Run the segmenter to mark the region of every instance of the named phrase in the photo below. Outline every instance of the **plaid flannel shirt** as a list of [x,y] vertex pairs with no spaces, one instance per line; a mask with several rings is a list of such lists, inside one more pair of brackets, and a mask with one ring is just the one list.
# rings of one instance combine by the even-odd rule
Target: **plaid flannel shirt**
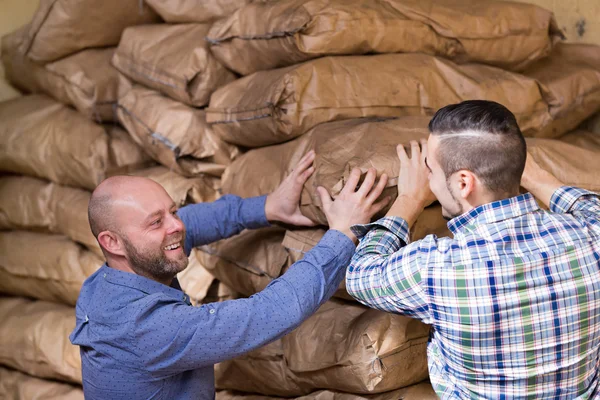
[[549,212],[541,210],[530,193],[480,206],[447,223],[455,238],[438,238],[434,234],[411,244],[407,222],[398,217],[386,217],[370,224],[353,226],[353,231],[361,240],[347,273],[346,284],[350,294],[365,305],[386,311],[410,316],[432,325],[434,332],[427,349],[430,378],[438,395],[444,399],[583,399],[600,398],[598,370],[600,355],[600,198],[592,192],[565,186],[553,193]]

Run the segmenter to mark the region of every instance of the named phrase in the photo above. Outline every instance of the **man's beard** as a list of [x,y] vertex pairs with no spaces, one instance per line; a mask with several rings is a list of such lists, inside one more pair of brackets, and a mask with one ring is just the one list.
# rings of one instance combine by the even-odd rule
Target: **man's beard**
[[182,250],[182,257],[176,259],[169,259],[162,250],[164,246],[162,245],[155,253],[148,250],[138,251],[129,240],[122,238],[127,252],[127,257],[132,270],[137,274],[159,281],[165,281],[174,278],[176,274],[184,270],[188,264],[188,258]]
[[442,209],[443,218],[449,221],[463,214],[464,212],[464,208],[455,195],[452,190],[449,182],[447,179],[446,183],[448,191],[454,203],[453,212],[444,207]]

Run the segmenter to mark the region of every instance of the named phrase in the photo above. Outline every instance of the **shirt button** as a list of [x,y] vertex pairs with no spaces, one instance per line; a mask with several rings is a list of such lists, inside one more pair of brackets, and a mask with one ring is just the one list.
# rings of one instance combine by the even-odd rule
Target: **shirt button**
[[210,314],[213,314],[217,311],[215,309],[211,309],[210,312]]
[[106,278],[107,274],[105,273],[104,272],[103,277]]

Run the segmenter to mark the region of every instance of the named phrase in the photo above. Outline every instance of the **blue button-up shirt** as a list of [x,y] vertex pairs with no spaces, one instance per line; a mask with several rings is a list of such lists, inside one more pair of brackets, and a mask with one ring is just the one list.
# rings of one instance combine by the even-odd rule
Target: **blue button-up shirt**
[[430,379],[438,395],[444,399],[530,399],[583,400],[600,398],[598,368],[600,357],[600,198],[594,193],[571,187],[561,187],[552,196],[549,213],[541,210],[530,193],[480,206],[448,222],[455,238],[439,238],[433,235],[411,243],[407,222],[400,218],[386,217],[372,224],[352,227],[362,239],[347,273],[347,290],[363,304],[383,310],[413,316],[436,328],[428,348]]
[[[81,347],[83,386],[86,399],[132,400],[137,399],[213,399],[215,394],[213,365],[264,345],[290,332],[309,316],[334,293],[341,282],[354,250],[353,242],[340,232],[331,230],[323,238],[320,243],[281,277],[275,280],[263,291],[249,298],[193,307],[176,282],[170,287],[138,275],[113,269],[105,265],[84,282],[76,307],[77,325],[70,337],[72,343]],[[185,251],[188,255],[192,248],[234,235],[245,229],[257,228],[269,225],[264,212],[265,196],[244,200],[234,196],[226,196],[213,203],[191,205],[180,209],[179,215],[186,227]]]

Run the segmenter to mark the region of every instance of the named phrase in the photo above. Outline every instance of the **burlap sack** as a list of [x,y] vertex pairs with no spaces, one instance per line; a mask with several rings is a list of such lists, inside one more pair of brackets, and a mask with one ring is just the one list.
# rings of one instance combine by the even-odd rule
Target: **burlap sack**
[[600,110],[600,46],[580,44],[566,44],[562,43],[555,47],[550,57],[537,62],[526,70],[524,74],[537,80],[548,91],[549,112],[552,118],[552,123],[543,127],[534,135],[538,137],[555,138],[575,128],[584,120]]
[[19,370],[33,376],[77,383],[81,383],[81,364],[79,348],[71,344],[68,337],[75,327],[75,309],[65,305],[41,301],[34,301],[22,298],[13,298],[2,297],[0,301],[0,338],[0,364]]
[[202,22],[209,22],[229,15],[239,8],[251,2],[252,0],[173,0],[166,1],[162,0],[146,0],[146,3],[156,11],[166,22],[173,23]]
[[200,262],[197,254],[199,250],[193,249],[189,257],[189,263],[186,269],[178,274],[178,280],[184,292],[191,297],[190,298],[193,305],[200,305],[205,300],[212,285],[215,280],[213,276]]
[[216,200],[220,195],[220,180],[214,177],[200,176],[193,178],[186,178],[173,172],[163,166],[158,166],[133,172],[129,175],[146,177],[155,181],[165,188],[165,189],[178,206],[194,203],[208,202]]
[[[129,165],[137,165],[146,159],[141,148],[129,145],[126,153],[118,149],[111,150],[111,137],[103,127],[94,123],[72,109],[44,95],[32,95],[18,98],[0,103],[0,170],[44,178],[63,185],[80,187],[92,190],[114,169],[121,170],[125,165],[112,165],[110,154],[115,152],[121,155],[120,162]],[[123,143],[122,136],[113,145],[118,146]]]
[[431,115],[441,107],[470,99],[492,100],[506,105],[516,116],[521,128],[525,134],[531,136],[551,122],[544,91],[535,79],[496,68],[477,64],[456,65],[450,61],[423,54],[387,54],[373,56],[325,57],[295,66],[269,71],[258,72],[229,84],[214,93],[206,113],[207,121],[213,124],[214,131],[226,141],[249,147],[258,147],[287,141],[301,135],[319,123],[363,117],[395,117],[417,115]]
[[218,364],[215,369],[216,388],[281,396],[298,396],[307,394],[319,389],[327,389],[353,393],[381,393],[418,383],[427,377],[427,365],[426,348],[429,331],[428,326],[409,318],[334,300],[328,302],[294,331],[280,340],[235,359]]
[[[325,187],[334,198],[339,194],[353,167],[359,168],[365,174],[370,167],[375,167],[379,176],[385,172],[390,178],[382,196],[391,196],[393,201],[397,195],[397,178],[400,165],[396,150],[398,144],[428,137],[428,117],[405,117],[397,119],[378,120],[374,119],[356,119],[319,125],[305,135],[293,141],[279,145],[266,147],[249,151],[232,163],[223,176],[223,192],[244,197],[263,195],[272,192],[296,165],[302,156],[312,149],[316,152],[314,166],[316,170],[306,183],[301,198],[301,207],[302,213],[316,222],[326,225],[327,221],[320,208],[320,199],[316,190],[319,185]],[[381,212],[378,216],[384,215],[389,207]]]
[[[307,395],[295,398],[297,400],[439,400],[428,380],[421,383],[393,391],[378,394],[366,395],[353,394],[326,390],[320,390]],[[289,400],[289,398],[278,397],[250,394],[230,391],[218,391],[216,394],[216,400]]]
[[561,34],[551,12],[533,5],[495,1],[464,0],[459,2],[450,0],[423,1],[411,0],[284,0],[273,2],[254,2],[240,9],[232,15],[214,23],[208,35],[214,55],[230,69],[244,75],[258,71],[287,66],[325,55],[352,55],[372,53],[423,53],[440,56],[462,62],[471,61],[496,65],[505,69],[519,70],[537,59],[545,57]]
[[49,380],[39,379],[11,369],[0,367],[0,398],[7,400],[84,400],[83,392],[81,388],[76,386]]
[[75,243],[65,236],[22,231],[13,231],[9,232],[0,232],[0,293],[28,297],[71,305],[75,305],[83,282],[104,263],[104,259]]
[[561,142],[568,143],[584,149],[594,151],[592,152],[600,153],[600,132],[595,132],[587,130],[582,129],[578,129],[563,136],[560,139]]
[[91,193],[84,190],[62,186],[35,178],[18,176],[6,176],[0,178],[0,229],[34,230],[49,233],[55,233],[64,235],[74,241],[82,244],[97,254],[102,255],[100,248],[90,229],[87,216],[87,209]]
[[167,25],[166,24],[133,27],[126,29],[113,58],[112,63],[118,70],[131,79],[148,87],[156,89],[178,101],[195,106],[203,106],[208,104],[211,94],[218,88],[234,80],[235,76],[214,58],[205,39],[210,25],[199,24]]
[[546,139],[527,139],[528,151],[542,168],[550,172],[557,178],[566,185],[574,186],[597,192],[600,192],[600,154],[597,141],[591,141],[589,146],[585,145],[589,136],[587,132],[583,131],[568,135],[570,140],[579,144],[579,145],[564,142],[560,140]]
[[197,257],[202,265],[221,282],[237,292],[245,296],[250,296],[262,290],[274,279],[280,276],[288,261],[288,253],[281,244],[285,234],[285,230],[279,226],[254,230],[247,230],[236,236],[197,248]]
[[27,25],[25,37],[21,51],[34,61],[47,62],[61,58],[86,48],[114,46],[118,44],[123,30],[128,26],[160,22],[160,18],[148,7],[138,0],[105,0],[100,3],[94,1],[40,0],[40,4],[31,22]]
[[201,173],[219,176],[223,173],[224,169],[239,152],[236,146],[230,145],[224,142],[215,134],[206,122],[204,110],[193,108],[173,100],[157,92],[138,85],[132,86],[124,76],[121,81],[119,103],[117,114],[119,120],[138,144],[157,161],[164,165],[173,171],[186,176],[194,176]]
[[2,60],[6,73],[6,79],[24,92],[33,93],[45,93],[63,103],[74,106],[78,111],[87,117],[99,121],[115,121],[114,108],[117,101],[118,87],[118,72],[111,66],[110,62],[114,52],[114,48],[95,49],[84,50],[60,60],[42,66],[32,61],[21,52],[19,46],[22,29],[2,38]]

